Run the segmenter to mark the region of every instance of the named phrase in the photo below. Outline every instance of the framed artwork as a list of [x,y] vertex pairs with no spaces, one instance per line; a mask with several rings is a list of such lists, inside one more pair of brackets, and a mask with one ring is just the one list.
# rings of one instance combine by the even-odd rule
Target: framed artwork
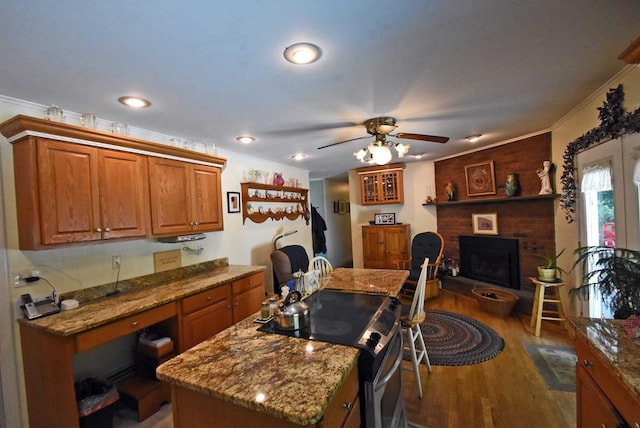
[[377,225],[394,225],[395,223],[395,213],[381,213],[379,214],[374,214],[374,224]]
[[465,166],[465,172],[467,191],[468,196],[474,196],[496,194],[496,190],[494,166],[494,161],[488,161],[486,162]]
[[240,193],[238,192],[227,192],[228,212],[229,213],[238,213],[241,211],[240,206],[241,206],[240,201]]
[[472,213],[472,234],[491,235],[498,235],[498,226],[497,213]]

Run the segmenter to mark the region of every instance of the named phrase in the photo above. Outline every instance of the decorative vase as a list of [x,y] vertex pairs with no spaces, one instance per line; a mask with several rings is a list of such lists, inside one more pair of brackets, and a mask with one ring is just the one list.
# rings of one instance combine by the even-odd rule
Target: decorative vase
[[506,196],[511,197],[516,195],[519,189],[519,184],[517,174],[513,173],[508,173],[507,176],[505,187]]

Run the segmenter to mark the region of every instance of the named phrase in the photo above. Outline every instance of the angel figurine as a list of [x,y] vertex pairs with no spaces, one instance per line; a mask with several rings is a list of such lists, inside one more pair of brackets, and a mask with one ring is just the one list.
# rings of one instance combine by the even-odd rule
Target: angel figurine
[[553,190],[551,186],[550,176],[550,172],[552,167],[552,165],[550,161],[547,160],[543,162],[543,168],[536,169],[536,172],[541,181],[541,189],[539,193],[541,195],[552,194]]

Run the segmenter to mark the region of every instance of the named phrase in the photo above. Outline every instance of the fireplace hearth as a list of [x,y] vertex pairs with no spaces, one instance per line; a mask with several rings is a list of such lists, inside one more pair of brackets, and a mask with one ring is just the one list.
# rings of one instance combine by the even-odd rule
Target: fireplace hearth
[[460,275],[469,278],[514,289],[520,289],[519,259],[518,248],[518,240],[511,238],[468,236],[459,236],[460,254]]

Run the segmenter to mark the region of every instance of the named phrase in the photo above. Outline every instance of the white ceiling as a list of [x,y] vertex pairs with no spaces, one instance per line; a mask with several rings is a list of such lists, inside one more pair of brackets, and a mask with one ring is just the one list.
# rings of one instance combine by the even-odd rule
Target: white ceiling
[[[465,136],[478,133],[485,135],[480,144],[489,144],[547,129],[626,65],[616,57],[639,34],[640,0],[547,0],[525,1],[501,0],[383,0],[244,0],[222,1],[114,0],[98,2],[83,0],[3,0],[0,9],[0,94],[80,112],[90,111],[99,117],[174,136],[213,143],[222,148],[308,169],[312,178],[330,177],[363,165],[351,155],[374,138],[356,141],[321,150],[317,147],[367,134],[360,122],[383,114],[398,118],[398,132],[421,133],[451,137],[447,144],[402,140],[411,144],[410,154],[425,153],[432,159],[471,149]],[[324,53],[318,62],[305,66],[288,64],[283,58],[283,48],[301,40],[319,45]],[[142,95],[154,104],[149,108],[135,111],[118,104],[117,97],[128,94]],[[235,142],[236,135],[251,134],[258,140],[248,147]],[[298,151],[310,156],[299,163],[289,157]]]

